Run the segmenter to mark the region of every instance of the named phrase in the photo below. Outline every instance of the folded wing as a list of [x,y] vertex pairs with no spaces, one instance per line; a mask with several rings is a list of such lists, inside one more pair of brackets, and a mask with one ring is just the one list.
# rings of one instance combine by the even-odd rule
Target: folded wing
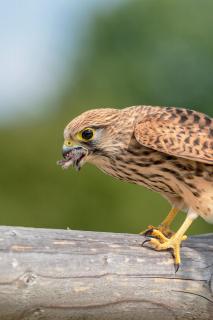
[[195,111],[170,107],[163,108],[157,108],[155,113],[147,114],[139,120],[135,127],[135,131],[134,131],[136,140],[141,144],[145,146],[164,153],[204,163],[213,164],[213,119],[201,113]]

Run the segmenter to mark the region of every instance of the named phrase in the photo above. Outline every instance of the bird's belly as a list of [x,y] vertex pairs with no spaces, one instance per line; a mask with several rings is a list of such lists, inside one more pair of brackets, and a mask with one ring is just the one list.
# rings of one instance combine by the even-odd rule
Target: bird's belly
[[[200,215],[205,221],[211,224],[213,224],[213,204],[210,208],[211,208],[211,212],[206,214],[201,212]],[[207,207],[209,208],[209,206]]]
[[208,217],[203,216],[203,219],[207,222],[211,224],[213,224],[213,214],[209,216],[206,216]]
[[205,220],[209,223],[213,223],[213,166],[196,163],[192,161],[184,159],[180,159],[173,157],[167,161],[169,157],[165,158],[165,156],[157,152],[150,154],[149,158],[145,159],[134,157],[119,158],[115,160],[103,159],[103,161],[95,164],[104,172],[118,179],[144,186],[149,189],[159,193],[174,204],[172,199],[176,199],[181,200],[181,207],[188,208],[192,208]]
[[195,210],[197,209],[198,212],[201,217],[207,222],[213,224],[213,185],[211,184],[206,189],[196,201],[196,203],[194,209]]

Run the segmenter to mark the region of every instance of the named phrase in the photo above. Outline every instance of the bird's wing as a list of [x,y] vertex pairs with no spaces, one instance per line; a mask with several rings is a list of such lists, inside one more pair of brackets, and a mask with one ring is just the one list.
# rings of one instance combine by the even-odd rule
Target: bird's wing
[[150,114],[149,112],[142,116],[136,125],[134,133],[137,141],[141,144],[145,146],[164,153],[209,164],[213,164],[213,119],[201,113],[195,111],[170,107],[166,107],[162,108],[156,108],[156,113],[152,107],[152,111]]

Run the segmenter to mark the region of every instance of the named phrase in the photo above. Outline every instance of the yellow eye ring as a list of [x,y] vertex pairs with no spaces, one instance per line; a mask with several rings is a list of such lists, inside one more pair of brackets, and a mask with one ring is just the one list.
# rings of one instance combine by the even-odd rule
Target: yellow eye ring
[[84,129],[80,132],[77,134],[78,139],[79,139],[86,142],[89,141],[90,141],[94,138],[94,134],[95,130],[92,128],[86,128]]

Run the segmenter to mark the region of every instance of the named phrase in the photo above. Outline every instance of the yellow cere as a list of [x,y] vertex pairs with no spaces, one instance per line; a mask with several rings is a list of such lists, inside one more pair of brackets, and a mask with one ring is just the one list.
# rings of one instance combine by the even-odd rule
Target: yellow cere
[[74,141],[72,140],[65,140],[64,143],[65,146],[70,147],[74,146]]

